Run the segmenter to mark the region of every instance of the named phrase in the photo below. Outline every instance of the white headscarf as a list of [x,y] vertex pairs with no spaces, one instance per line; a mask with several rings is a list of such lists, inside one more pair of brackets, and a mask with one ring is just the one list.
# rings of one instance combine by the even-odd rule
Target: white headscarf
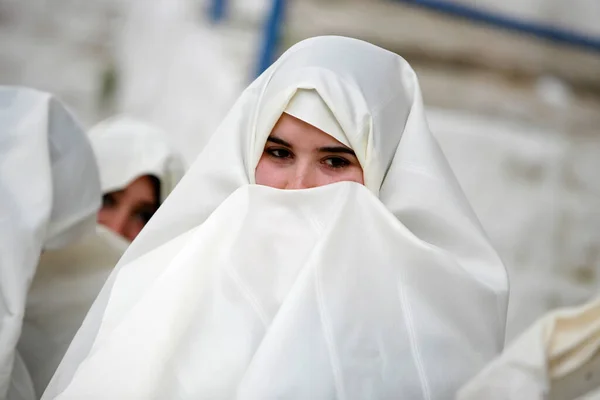
[[[503,348],[505,326],[507,282],[505,269],[482,231],[426,123],[417,78],[407,62],[399,56],[362,41],[339,37],[318,37],[293,46],[245,91],[182,181],[124,255],[89,314],[43,398],[109,398],[451,398],[460,385]],[[254,185],[254,172],[269,134],[283,111],[306,116],[289,100],[316,92],[341,129],[322,111],[302,118],[351,146],[363,168],[365,187],[349,181],[307,190],[285,191]]]
[[172,147],[168,140],[165,132],[147,123],[125,116],[115,116],[96,125],[88,133],[99,165],[102,189],[103,193],[121,190],[138,178],[145,175],[152,175],[159,179],[161,184],[160,203],[168,196],[184,174],[184,168],[182,159]]
[[98,172],[91,148],[83,131],[63,105],[49,94],[22,88],[0,87],[0,299],[0,317],[2,322],[0,330],[0,397],[4,398],[7,392],[12,372],[16,346],[20,333],[26,298],[30,283],[34,275],[42,249],[57,249],[94,230],[97,210],[100,204],[101,196]]

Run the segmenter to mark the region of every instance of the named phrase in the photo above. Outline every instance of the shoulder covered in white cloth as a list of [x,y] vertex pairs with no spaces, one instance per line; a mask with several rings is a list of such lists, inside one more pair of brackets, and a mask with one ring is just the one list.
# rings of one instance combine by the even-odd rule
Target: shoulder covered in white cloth
[[[187,174],[124,255],[88,315],[43,398],[55,398],[377,398],[446,399],[500,351],[504,341],[507,288],[507,273],[472,211],[425,120],[418,81],[412,68],[400,56],[362,41],[340,37],[318,37],[294,45],[244,92]],[[273,127],[299,90],[314,90],[327,106],[363,169],[365,186],[347,182],[306,190],[282,191],[255,185],[255,169]]]
[[26,309],[21,336],[19,340],[18,349],[30,373],[36,393],[42,394],[45,389],[92,304],[113,269],[129,244],[120,237],[102,226],[97,226],[95,234],[87,235],[60,249],[43,251],[27,297]]
[[[488,366],[461,390],[458,400],[477,400],[481,399],[500,400],[513,400],[547,398],[553,400],[573,400],[600,388],[600,375],[597,370],[600,366],[600,298],[581,306],[553,311],[541,318],[523,334],[514,340],[501,355]],[[600,399],[600,392],[597,392],[593,398]]]

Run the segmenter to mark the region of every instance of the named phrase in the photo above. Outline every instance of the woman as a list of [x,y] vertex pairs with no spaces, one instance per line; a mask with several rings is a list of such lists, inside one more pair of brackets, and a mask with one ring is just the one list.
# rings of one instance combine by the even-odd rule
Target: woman
[[132,242],[181,178],[184,172],[182,160],[168,143],[165,133],[146,123],[124,116],[116,116],[104,121],[92,128],[89,135],[99,165],[103,195],[103,203],[98,215],[98,222]]
[[[36,272],[41,253],[61,249],[80,238],[93,233],[95,225],[95,214],[100,204],[100,188],[97,169],[90,146],[82,130],[63,106],[49,94],[29,89],[12,87],[0,87],[0,195],[2,202],[0,215],[0,326],[0,398],[17,399],[38,399],[41,392],[36,395],[28,369],[16,347],[21,333],[27,297],[31,282]],[[55,298],[47,298],[46,303],[60,302]]]
[[243,94],[183,180],[124,255],[84,322],[44,396],[48,399],[107,398],[408,398],[413,399],[452,398],[459,387],[502,349],[506,310],[507,274],[475,218],[427,126],[415,73],[401,57],[362,41],[339,37],[318,37],[296,44],[259,78]]

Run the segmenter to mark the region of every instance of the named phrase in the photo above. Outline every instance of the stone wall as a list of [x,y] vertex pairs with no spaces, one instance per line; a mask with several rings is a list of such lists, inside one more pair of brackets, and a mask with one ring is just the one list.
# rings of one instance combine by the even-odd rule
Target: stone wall
[[600,136],[579,137],[506,118],[486,117],[470,113],[436,109],[429,109],[429,122],[476,212],[507,267],[511,281],[511,298],[508,333],[509,338],[522,331],[542,313],[553,308],[578,304],[597,294],[600,287],[600,186],[593,177],[595,171],[600,170]]
[[116,28],[123,23],[127,0],[105,0],[87,1],[65,0],[3,0],[0,4],[0,84],[25,85],[55,93],[68,104],[85,124],[93,122],[103,114],[105,105],[101,102],[105,92],[110,90],[110,74],[113,63],[112,53]]

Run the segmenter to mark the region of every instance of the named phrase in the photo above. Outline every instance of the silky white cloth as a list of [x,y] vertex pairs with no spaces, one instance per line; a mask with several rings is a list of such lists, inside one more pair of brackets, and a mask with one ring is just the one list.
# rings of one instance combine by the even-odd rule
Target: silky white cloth
[[27,297],[26,310],[18,350],[29,371],[36,393],[42,394],[60,362],[79,327],[112,270],[130,243],[102,226],[97,226],[95,234],[85,236],[67,246],[60,249],[44,251],[40,257],[39,263]]
[[[507,279],[505,270],[478,223],[426,123],[417,78],[407,62],[399,56],[362,41],[339,37],[318,37],[296,44],[256,80],[244,93],[176,189],[129,248],[98,297],[46,391],[44,399],[113,398],[382,398],[451,399],[460,386],[503,348],[506,312]],[[314,90],[333,114],[363,168],[365,185],[346,182],[308,190],[284,191],[254,185],[254,172],[271,129],[298,90]]]
[[[27,382],[26,369],[18,357],[17,366],[14,370],[19,376],[13,375],[16,345],[20,335],[25,308],[26,297],[37,266],[40,253],[45,249],[58,249],[93,231],[101,196],[98,173],[92,150],[83,131],[63,105],[49,94],[29,89],[13,87],[0,87],[0,308],[0,398],[13,398],[28,397],[32,391]],[[11,379],[13,390],[8,395]]]
[[460,391],[458,398],[462,400],[488,399],[493,400],[512,400],[548,398],[554,400],[571,400],[584,395],[600,387],[600,375],[598,371],[600,364],[600,298],[582,306],[568,309],[562,309],[549,313],[540,319],[522,335],[514,340],[501,355],[482,371]]
[[329,108],[315,90],[300,89],[294,95],[286,107],[285,113],[293,116],[316,127],[322,131],[327,133],[338,141],[346,146],[351,147],[348,139]]
[[121,190],[138,178],[145,175],[152,175],[159,179],[161,184],[160,203],[168,196],[184,174],[184,165],[181,156],[176,152],[168,139],[167,134],[158,128],[139,120],[126,116],[118,115],[101,122],[90,130],[89,135],[99,168],[103,193]]

